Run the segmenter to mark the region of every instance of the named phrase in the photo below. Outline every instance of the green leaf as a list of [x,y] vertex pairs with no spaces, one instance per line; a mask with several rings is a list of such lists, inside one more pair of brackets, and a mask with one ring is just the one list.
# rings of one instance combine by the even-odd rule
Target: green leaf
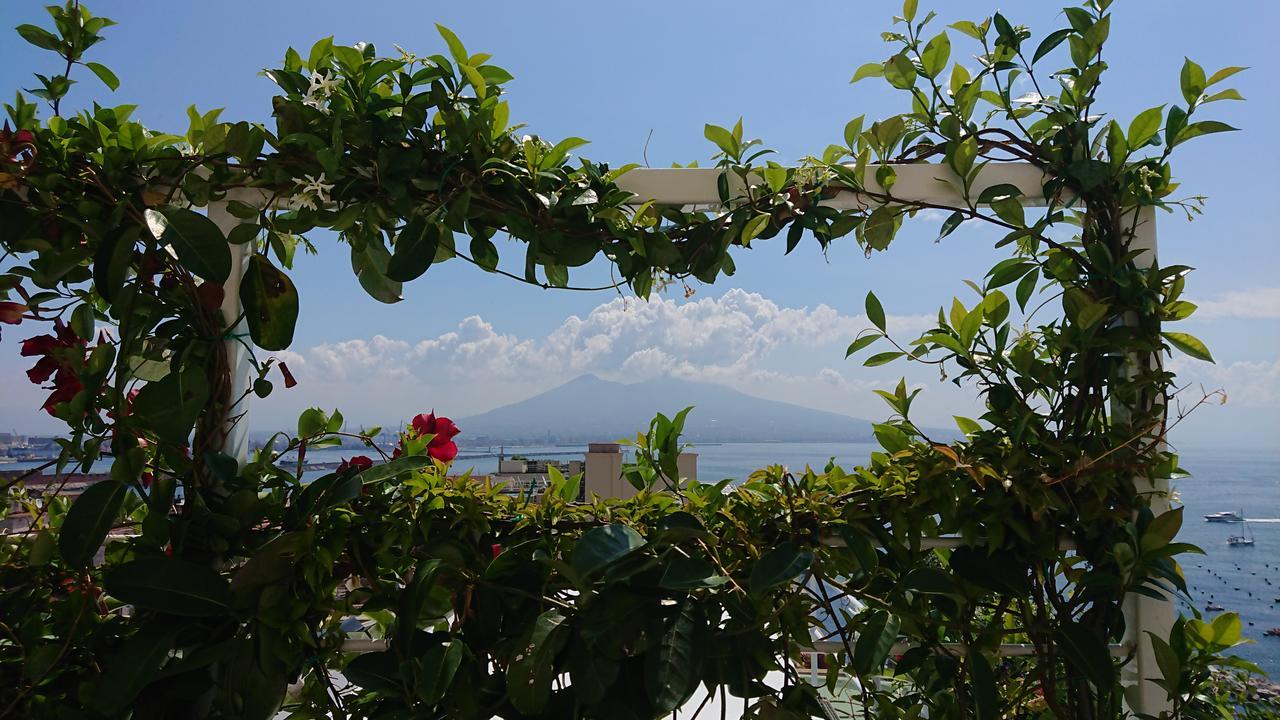
[[732,156],[736,154],[736,150],[737,144],[729,130],[722,127],[711,124],[704,124],[704,137],[712,142],[723,152],[727,155]]
[[904,0],[903,6],[902,17],[908,22],[912,22],[916,16],[918,0]]
[[63,558],[72,568],[83,568],[89,565],[118,517],[128,493],[128,486],[112,479],[92,484],[74,501],[68,511],[58,536],[59,548]]
[[292,341],[299,311],[299,299],[296,289],[288,275],[276,267],[263,255],[255,254],[250,257],[240,288],[240,297],[252,340],[258,346],[266,350],[276,351],[288,349]]
[[402,683],[400,662],[395,653],[389,652],[373,652],[357,656],[341,672],[351,683],[368,690],[401,693],[404,689]]
[[1188,58],[1184,58],[1184,64],[1180,74],[1180,87],[1184,98],[1189,106],[1194,106],[1199,98],[1203,93],[1207,85],[1203,68]]
[[432,263],[436,255],[439,232],[438,225],[423,218],[419,217],[407,223],[396,238],[393,254],[388,263],[386,275],[389,279],[399,282],[409,282],[423,275]]
[[940,241],[949,235],[965,221],[966,215],[961,211],[954,211],[942,224],[939,234],[935,240],[935,243]]
[[402,283],[389,279],[385,274],[390,261],[390,254],[381,241],[375,238],[364,243],[363,249],[358,249],[353,244],[351,252],[352,267],[362,288],[373,298],[383,303],[392,304],[402,300]]
[[1024,207],[1018,198],[1011,196],[1003,196],[991,202],[990,206],[997,216],[1009,224],[1019,228],[1024,227],[1026,223]]
[[1230,77],[1237,73],[1248,69],[1247,67],[1231,66],[1219,70],[1212,75],[1205,84],[1207,88]]
[[886,364],[906,355],[906,352],[890,351],[876,354],[866,359],[863,364],[866,367],[874,367]]
[[141,628],[126,640],[119,650],[110,656],[103,665],[104,670],[90,686],[89,694],[95,709],[108,715],[115,715],[125,709],[148,684],[157,679],[156,674],[173,648],[179,628],[171,623],[153,620],[143,624]]
[[465,643],[460,640],[454,640],[446,644],[442,643],[431,646],[422,658],[415,660],[416,674],[415,692],[419,699],[428,705],[434,705],[444,698],[452,683],[463,658]]
[[116,75],[106,66],[96,62],[86,62],[85,66],[89,68],[110,90],[114,91],[118,89],[120,83]]
[[358,473],[355,477],[360,484],[372,484],[395,478],[432,465],[432,458],[425,456],[404,456],[374,466]]
[[1081,307],[1076,317],[1076,320],[1080,327],[1087,330],[1091,328],[1105,317],[1110,308],[1109,304],[1104,302],[1091,302]]
[[438,32],[446,42],[450,50],[451,55],[457,63],[467,63],[469,58],[464,46],[454,32],[448,28],[438,23],[434,24]]
[[758,594],[777,586],[790,581],[808,569],[813,559],[813,553],[801,548],[791,541],[784,541],[764,554],[755,564],[752,569],[749,582],[749,588],[752,594]]
[[893,56],[885,62],[883,71],[885,79],[894,87],[900,89],[911,89],[915,84],[917,75],[915,67],[909,58],[903,52]]
[[568,627],[564,625],[566,618],[557,609],[551,609],[538,616],[522,648],[516,652],[507,670],[507,695],[515,709],[525,715],[539,715],[550,696],[552,679],[561,672],[554,661],[569,638]]
[[969,418],[961,416],[953,416],[958,428],[966,435],[973,435],[982,431],[981,425],[975,421]]
[[1033,64],[1037,62],[1054,49],[1074,31],[1068,28],[1058,30],[1046,36],[1037,48],[1033,56],[1032,62]]
[[172,246],[183,265],[194,274],[206,280],[220,284],[227,282],[231,269],[231,256],[227,241],[215,223],[206,216],[184,208],[165,206],[159,210],[147,209],[145,215],[148,226],[157,239]]
[[951,46],[947,33],[943,32],[929,41],[921,54],[922,65],[927,75],[932,78],[936,78],[946,66],[949,60],[951,52]]
[[1093,629],[1072,621],[1066,621],[1054,632],[1055,643],[1072,666],[1097,688],[1106,690],[1115,684],[1114,666],[1106,643]]
[[976,720],[995,720],[1000,717],[1000,703],[994,674],[989,661],[980,651],[970,647],[967,653],[971,676],[975,715]]
[[770,219],[770,215],[766,214],[760,214],[749,219],[743,228],[740,238],[743,245],[748,247],[751,240],[759,235],[765,228]]
[[870,345],[883,336],[877,333],[873,333],[861,336],[856,339],[848,346],[845,357],[847,358],[862,349]]
[[147,425],[158,437],[174,445],[185,445],[197,418],[208,400],[209,390],[204,372],[198,367],[187,367],[177,371],[173,371],[158,381],[148,383],[140,389],[133,403],[134,415]]
[[850,82],[852,84],[864,79],[871,77],[884,77],[884,63],[867,63],[860,66],[855,72]]
[[697,588],[715,587],[724,584],[728,579],[718,573],[716,569],[708,562],[700,558],[675,555],[667,562],[662,576],[658,583],[659,587],[675,590],[687,590]]
[[870,613],[858,634],[853,653],[852,666],[855,672],[861,675],[868,675],[881,669],[898,636],[899,622],[898,618],[883,610],[877,610]]
[[39,48],[56,52],[63,50],[63,43],[61,39],[47,30],[38,26],[30,24],[22,24],[15,28],[18,34],[29,43]]
[[477,69],[470,65],[465,63],[459,63],[459,68],[473,88],[477,98],[484,99],[487,94],[487,83],[484,77],[479,73]]
[[884,310],[880,302],[873,292],[868,291],[865,301],[865,309],[868,319],[882,332],[886,332],[886,319]]
[[696,640],[701,623],[695,599],[689,598],[683,602],[675,618],[657,638],[657,645],[646,653],[644,678],[646,691],[655,711],[664,716],[684,704],[691,697],[701,681],[699,670],[703,653]]
[[106,574],[104,583],[107,591],[111,596],[140,608],[186,617],[212,617],[226,615],[230,612],[231,592],[226,579],[207,565],[200,565],[174,557],[154,556],[137,559],[109,569]]
[[1129,127],[1127,135],[1127,147],[1135,149],[1139,148],[1158,132],[1162,121],[1164,105],[1160,105],[1144,111],[1135,117]]
[[575,544],[571,562],[574,570],[584,577],[612,564],[644,546],[646,540],[631,528],[620,524],[612,524],[588,530]]
[[1187,333],[1175,332],[1162,332],[1162,336],[1175,347],[1193,358],[1212,363],[1214,361],[1207,347],[1201,340]]
[[1238,131],[1239,129],[1222,122],[1216,121],[1200,121],[1187,125],[1177,136],[1177,144],[1179,144],[1193,138],[1204,135],[1222,132]]

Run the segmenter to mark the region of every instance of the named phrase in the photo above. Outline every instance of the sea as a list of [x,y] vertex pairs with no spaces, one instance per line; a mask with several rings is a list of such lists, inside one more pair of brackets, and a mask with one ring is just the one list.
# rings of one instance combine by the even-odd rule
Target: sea
[[[1173,483],[1186,516],[1178,540],[1199,546],[1205,554],[1180,556],[1192,600],[1180,602],[1185,615],[1197,611],[1209,619],[1218,613],[1205,609],[1211,602],[1241,616],[1246,642],[1232,652],[1258,665],[1275,680],[1280,678],[1280,637],[1263,636],[1264,630],[1280,626],[1280,447],[1260,449],[1179,446],[1181,465],[1192,474]],[[698,477],[706,483],[726,479],[744,480],[753,470],[770,465],[782,465],[799,472],[808,465],[820,470],[831,459],[848,468],[863,462],[880,446],[868,443],[730,443],[694,445],[690,451],[698,453]],[[496,472],[498,448],[462,447],[453,467],[457,473],[472,468],[477,475]],[[564,460],[579,458],[586,447],[579,445],[507,446],[501,450],[509,457],[513,455]],[[333,448],[308,452],[307,462],[334,462],[362,451],[352,448]],[[1202,516],[1221,511],[1243,512],[1244,523],[1208,523]],[[1235,534],[1254,539],[1253,546],[1229,546],[1226,539]],[[2,469],[19,469],[22,465],[4,465]],[[324,473],[308,473],[308,480]]]

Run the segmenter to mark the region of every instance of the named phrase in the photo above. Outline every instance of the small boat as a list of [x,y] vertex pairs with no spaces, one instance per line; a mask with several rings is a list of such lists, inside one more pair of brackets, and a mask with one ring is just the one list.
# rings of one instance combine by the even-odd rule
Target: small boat
[[1255,540],[1250,529],[1248,536],[1244,535],[1235,535],[1227,537],[1227,542],[1228,546],[1237,547],[1253,546],[1255,544]]
[[1274,627],[1267,630],[1263,633],[1266,636],[1280,637],[1280,627]]
[[1240,512],[1222,511],[1202,516],[1208,522],[1227,523],[1244,522],[1244,514],[1242,509]]
[[1205,610],[1211,612],[1224,611],[1225,607],[1217,603],[1211,602],[1205,606]]

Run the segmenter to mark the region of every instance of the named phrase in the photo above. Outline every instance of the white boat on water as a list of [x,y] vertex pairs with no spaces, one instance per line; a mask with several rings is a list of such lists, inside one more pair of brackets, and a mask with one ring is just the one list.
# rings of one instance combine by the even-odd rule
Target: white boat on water
[[1244,515],[1243,510],[1237,512],[1225,511],[1204,515],[1204,519],[1208,522],[1229,523],[1240,522],[1244,522]]
[[1227,540],[1227,545],[1235,547],[1248,546],[1252,546],[1255,544],[1255,540],[1253,536],[1252,530],[1249,530],[1248,536],[1244,535],[1245,534],[1229,536]]

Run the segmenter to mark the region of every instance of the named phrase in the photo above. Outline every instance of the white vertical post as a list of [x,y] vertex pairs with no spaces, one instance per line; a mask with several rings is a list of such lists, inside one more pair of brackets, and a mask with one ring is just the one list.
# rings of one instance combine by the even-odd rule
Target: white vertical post
[[[232,382],[229,397],[235,404],[229,409],[227,426],[224,430],[222,452],[235,458],[242,467],[247,460],[249,447],[248,416],[252,368],[249,358],[247,325],[241,315],[240,289],[242,277],[252,250],[252,244],[231,244],[232,270],[225,284],[221,312],[228,322],[234,323],[224,341]],[[242,222],[229,212],[225,201],[210,202],[207,211],[208,216],[225,235]]]
[[[1169,638],[1176,616],[1176,611],[1172,598],[1166,594],[1163,600],[1131,593],[1125,600],[1126,642],[1135,648],[1135,656],[1126,673],[1126,698],[1132,710],[1154,716],[1173,710],[1166,691],[1151,681],[1162,677],[1148,632],[1165,639]],[[1157,246],[1155,212],[1153,207],[1143,207],[1138,212],[1138,218],[1130,245],[1131,250],[1145,250],[1134,262],[1140,267],[1148,268],[1157,262]],[[1151,512],[1158,515],[1171,510],[1169,481],[1163,478],[1135,478],[1138,491],[1149,496]],[[1158,365],[1162,358],[1157,354],[1152,361]],[[1165,428],[1158,428],[1155,435],[1162,436]]]

